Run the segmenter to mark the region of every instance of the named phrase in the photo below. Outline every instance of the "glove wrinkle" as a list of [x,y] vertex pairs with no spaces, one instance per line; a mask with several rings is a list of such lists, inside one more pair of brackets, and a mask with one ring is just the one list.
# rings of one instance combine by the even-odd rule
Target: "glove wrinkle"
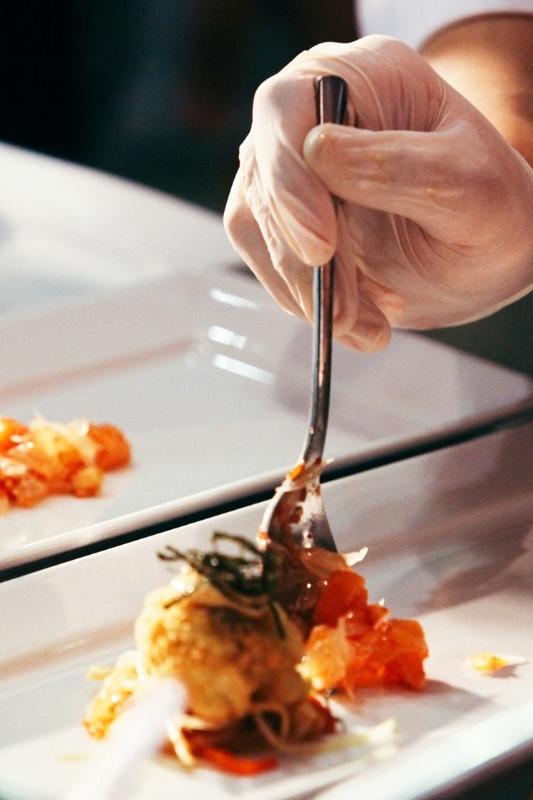
[[[533,283],[533,170],[479,111],[446,82],[410,47],[389,37],[373,36],[349,43],[323,43],[303,52],[259,87],[254,99],[252,129],[240,148],[241,167],[228,201],[224,222],[233,244],[281,306],[310,320],[312,315],[312,267],[328,262],[334,251],[337,269],[334,305],[334,334],[348,345],[367,352],[387,346],[391,326],[421,329],[460,324],[485,316],[528,292]],[[340,74],[348,83],[348,126],[315,125],[314,81],[319,75]],[[335,216],[331,193],[342,200]]]

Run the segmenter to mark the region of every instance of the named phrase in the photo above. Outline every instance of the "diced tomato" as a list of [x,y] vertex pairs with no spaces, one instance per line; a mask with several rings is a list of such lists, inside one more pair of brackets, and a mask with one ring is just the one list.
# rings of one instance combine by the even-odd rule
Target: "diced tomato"
[[417,653],[406,653],[389,662],[385,667],[384,682],[388,684],[404,684],[415,689],[422,689],[425,684],[425,674],[422,660],[424,657]]
[[423,688],[425,680],[423,662],[428,653],[422,628],[417,621],[391,619],[368,631],[356,639],[351,639],[351,657],[346,669],[345,684],[348,688],[377,686],[386,684],[403,685],[417,689]]
[[[116,469],[129,463],[131,455],[129,443],[119,429],[111,425],[80,425],[80,420],[65,426],[37,419],[28,427],[9,417],[0,417],[0,514],[5,513],[9,505],[31,507],[52,494],[70,493],[80,497],[89,497],[98,493],[102,482],[104,470]],[[90,429],[87,435],[86,426]]]
[[89,436],[97,446],[96,461],[98,467],[105,471],[113,470],[126,465],[130,462],[131,455],[130,446],[125,436],[119,429],[112,425],[108,424],[89,424]]
[[0,417],[0,452],[4,452],[14,445],[13,437],[21,436],[27,433],[27,427],[23,425],[16,420],[8,417]]
[[366,607],[365,613],[366,619],[368,624],[375,627],[381,623],[387,618],[389,617],[389,611],[384,605],[378,604],[371,604]]
[[209,745],[203,745],[194,749],[194,755],[212,764],[224,772],[239,776],[254,776],[259,774],[276,768],[278,764],[278,760],[276,756],[272,755],[252,758],[247,758],[236,755],[229,751]]
[[366,608],[368,596],[364,579],[359,575],[349,570],[337,570],[329,576],[319,596],[314,613],[315,624],[324,624],[334,626],[340,617],[356,610]]
[[425,681],[425,676],[423,666],[423,661],[428,655],[428,650],[421,625],[415,620],[404,620],[392,619],[388,626],[389,652],[391,657],[386,666],[385,682],[392,683],[403,683],[413,688],[418,689],[423,688]]
[[357,661],[351,662],[348,666],[342,685],[347,690],[353,690],[357,688],[372,688],[382,686],[384,682],[385,668],[383,664],[376,660],[368,659],[359,664]]
[[48,489],[45,483],[35,476],[27,472],[19,478],[9,478],[4,480],[4,489],[13,504],[22,507],[28,508],[33,506],[42,501],[48,494]]
[[63,451],[56,454],[52,457],[44,450],[30,441],[24,441],[7,451],[8,456],[24,466],[40,480],[48,484],[51,492],[68,491],[68,481],[71,473],[83,466],[83,462],[75,449],[70,446]]
[[367,594],[363,578],[348,570],[341,570],[331,573],[319,597],[314,614],[316,624],[306,642],[306,656],[302,668],[316,689],[337,688],[351,690],[361,687],[371,687],[394,684],[419,689],[424,685],[425,679],[423,664],[428,652],[422,628],[417,621],[391,619],[387,608],[380,604],[367,604]]

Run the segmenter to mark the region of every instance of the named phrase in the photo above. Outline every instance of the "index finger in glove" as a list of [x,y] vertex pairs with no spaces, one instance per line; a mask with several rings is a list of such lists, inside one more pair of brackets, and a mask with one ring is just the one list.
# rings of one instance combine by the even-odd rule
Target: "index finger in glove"
[[[357,103],[358,124],[373,130],[391,129],[404,126],[404,121],[398,118],[398,95],[402,95],[402,86],[398,84],[398,64],[402,64],[408,72],[412,61],[432,72],[420,56],[400,42],[383,37],[367,37],[357,42],[345,44],[327,43],[316,46],[298,56],[276,75],[264,82],[257,91],[254,99],[252,129],[241,154],[241,163],[244,179],[254,183],[255,192],[262,198],[261,214],[267,218],[271,237],[277,240],[276,250],[281,259],[289,252],[296,255],[303,263],[314,266],[327,262],[332,257],[337,245],[337,231],[333,204],[328,189],[303,158],[303,145],[306,135],[316,124],[314,84],[318,77],[334,73],[348,82],[349,94],[346,123],[353,126],[356,117],[352,100]],[[416,108],[408,122],[421,130],[426,129],[427,121]],[[283,273],[282,264],[274,261],[274,266]],[[265,227],[258,216],[260,227]]]
[[282,308],[290,313],[300,316],[304,316],[302,311],[283,277],[273,268],[269,253],[259,226],[244,198],[241,173],[238,171],[231,188],[224,213],[224,226],[234,248],[256,276]]
[[[238,172],[231,190],[224,215],[225,226],[234,247],[274,298],[284,309],[298,316],[312,320],[312,270],[302,264],[299,274],[295,271],[290,288],[282,276],[274,269],[262,232],[245,200],[241,176]],[[390,327],[380,307],[388,292],[344,262],[340,255],[336,260],[334,331],[335,336],[350,347],[367,352],[383,348],[387,344],[390,334]],[[358,282],[362,283],[364,297],[359,301]],[[341,214],[340,232],[343,236],[343,222]]]
[[[346,44],[329,43],[316,46],[298,56],[276,75],[261,84],[254,97],[252,126],[250,134],[241,150],[241,163],[244,179],[254,183],[256,193],[262,197],[263,215],[268,217],[271,234],[278,242],[277,250],[283,256],[288,250],[306,264],[314,266],[328,262],[337,248],[337,232],[334,206],[328,189],[303,158],[303,143],[308,132],[316,125],[315,82],[321,76],[332,74],[342,77],[349,86],[346,125],[354,125],[355,113],[350,97],[351,92],[365,110],[364,123],[378,129],[389,124],[371,80],[366,74],[382,70],[379,47],[385,45],[395,50],[397,46],[409,51],[406,46],[383,37],[367,37],[365,45],[359,42]],[[277,270],[283,271],[282,266],[274,261]]]
[[279,271],[283,271],[282,262],[284,256],[294,255],[305,264],[313,266],[327,262],[332,256],[336,247],[336,231],[335,214],[331,196],[320,178],[309,167],[303,157],[303,142],[307,133],[316,125],[313,81],[307,76],[284,76],[276,75],[261,85],[254,98],[252,130],[245,147],[241,149],[241,165],[244,181],[253,187],[256,196],[261,198],[262,211],[256,217],[261,228],[268,225],[280,257],[273,264]]

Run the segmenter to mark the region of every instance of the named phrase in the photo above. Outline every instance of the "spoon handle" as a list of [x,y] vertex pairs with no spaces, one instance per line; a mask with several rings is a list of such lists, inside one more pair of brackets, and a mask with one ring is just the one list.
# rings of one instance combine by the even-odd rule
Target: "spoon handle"
[[[334,258],[329,263],[315,268],[313,279],[313,346],[312,399],[310,417],[306,441],[303,450],[302,459],[305,464],[314,463],[322,459],[327,429],[329,411],[331,371],[334,283]],[[315,95],[318,124],[329,122],[342,124],[345,118],[347,97],[347,87],[344,80],[334,74],[318,78],[315,87]]]

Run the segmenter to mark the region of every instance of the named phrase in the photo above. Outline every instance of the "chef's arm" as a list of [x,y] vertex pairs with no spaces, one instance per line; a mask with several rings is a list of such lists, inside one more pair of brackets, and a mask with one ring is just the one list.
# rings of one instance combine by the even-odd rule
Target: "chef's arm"
[[421,48],[421,53],[441,76],[479,109],[493,124],[510,144],[515,148],[533,165],[533,15],[521,14],[495,14],[464,20],[438,32]]

